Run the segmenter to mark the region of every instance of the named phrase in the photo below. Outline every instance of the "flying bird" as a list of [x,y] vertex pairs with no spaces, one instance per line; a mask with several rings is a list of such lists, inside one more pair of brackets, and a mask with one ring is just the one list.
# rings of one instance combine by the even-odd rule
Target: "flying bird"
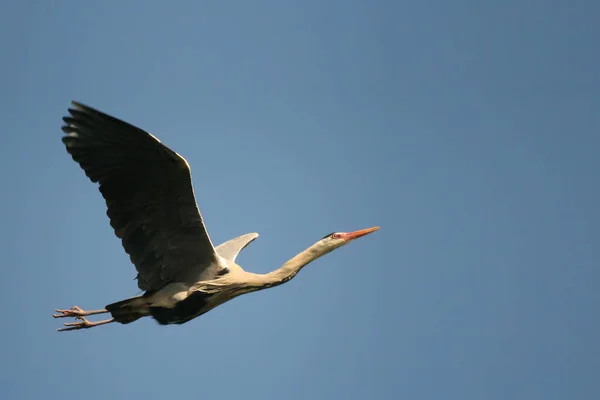
[[[214,247],[205,226],[194,195],[189,164],[183,157],[166,146],[152,134],[114,117],[73,100],[69,115],[63,118],[62,131],[66,134],[61,138],[68,152],[92,182],[97,183],[107,206],[107,215],[113,229],[137,271],[137,284],[143,295],[106,305],[104,309],[86,311],[76,306],[69,309],[56,309],[55,318],[74,317],[77,322],[67,323],[57,331],[79,330],[112,323],[128,324],[148,315],[162,325],[183,324],[240,295],[278,286],[292,279],[303,267],[320,257],[356,239],[376,231],[379,226],[352,232],[335,232],[327,235],[270,273],[258,274],[245,271],[235,261],[239,252],[258,237],[257,233],[246,234]],[[111,318],[92,322],[86,316],[108,313]]]

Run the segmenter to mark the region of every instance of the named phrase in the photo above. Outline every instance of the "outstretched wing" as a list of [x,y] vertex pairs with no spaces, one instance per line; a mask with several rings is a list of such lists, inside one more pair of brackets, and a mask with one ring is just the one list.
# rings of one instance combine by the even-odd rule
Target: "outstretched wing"
[[91,181],[100,183],[99,189],[107,204],[107,214],[116,234],[137,270],[138,287],[142,290],[157,290],[181,276],[202,276],[216,259],[216,254],[204,224],[194,196],[189,165],[184,158],[164,145],[152,135],[132,125],[77,102],[72,102],[74,107],[69,109],[70,117],[62,118],[66,124],[61,128],[66,134],[62,139],[73,159],[79,164]]
[[242,250],[260,235],[257,233],[248,233],[235,238],[221,244],[215,248],[215,251],[222,257],[234,263],[239,253]]

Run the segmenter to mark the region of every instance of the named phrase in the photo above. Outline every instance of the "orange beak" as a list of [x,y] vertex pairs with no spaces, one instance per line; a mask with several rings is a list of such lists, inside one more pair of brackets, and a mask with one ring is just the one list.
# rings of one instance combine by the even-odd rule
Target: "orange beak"
[[375,227],[369,228],[347,233],[341,233],[340,236],[343,239],[347,241],[353,240],[361,237],[371,233],[379,229],[379,225]]

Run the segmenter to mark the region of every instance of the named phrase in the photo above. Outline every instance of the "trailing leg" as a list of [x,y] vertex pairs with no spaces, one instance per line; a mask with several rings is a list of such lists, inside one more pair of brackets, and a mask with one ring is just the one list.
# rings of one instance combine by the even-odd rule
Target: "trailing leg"
[[82,317],[92,315],[100,314],[109,312],[105,309],[99,310],[94,310],[86,311],[77,306],[75,306],[70,309],[63,310],[59,309],[55,310],[60,314],[53,314],[53,318],[74,317]]
[[57,331],[68,331],[75,330],[92,328],[93,327],[110,323],[115,322],[113,318],[105,320],[94,322],[89,322],[85,317],[81,316],[82,317],[76,317],[80,320],[78,322],[70,323],[65,323],[66,328],[58,328]]

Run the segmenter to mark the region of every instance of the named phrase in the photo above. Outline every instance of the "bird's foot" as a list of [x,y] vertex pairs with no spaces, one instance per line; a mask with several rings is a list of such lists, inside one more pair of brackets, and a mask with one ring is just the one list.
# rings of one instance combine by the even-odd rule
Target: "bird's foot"
[[75,318],[86,316],[100,314],[108,312],[104,309],[100,310],[91,310],[87,311],[83,310],[77,306],[75,306],[70,309],[65,310],[55,309],[60,314],[53,314],[53,318],[73,317],[77,317]]
[[58,328],[57,331],[66,331],[84,329],[90,328],[96,325],[95,323],[91,322],[88,321],[85,317],[81,316],[76,316],[79,321],[72,323],[65,323],[65,328]]
[[88,321],[85,317],[81,316],[76,317],[80,321],[72,323],[65,323],[65,328],[58,328],[57,331],[67,331],[85,329],[114,322],[113,318],[105,320],[93,322]]
[[72,317],[80,317],[87,314],[86,313],[86,312],[79,307],[78,306],[74,306],[70,309],[64,309],[66,310],[56,309],[56,312],[60,313],[58,314],[53,314],[54,319],[55,318]]

